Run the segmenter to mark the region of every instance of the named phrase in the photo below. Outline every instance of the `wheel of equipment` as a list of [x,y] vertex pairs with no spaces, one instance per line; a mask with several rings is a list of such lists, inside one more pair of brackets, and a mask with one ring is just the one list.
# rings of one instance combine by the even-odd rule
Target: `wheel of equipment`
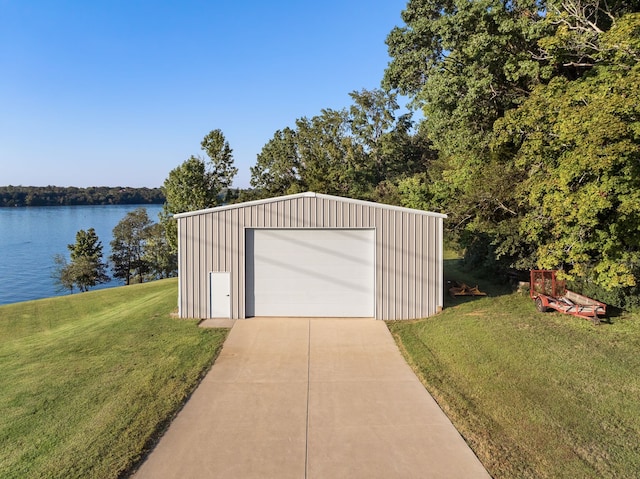
[[539,297],[537,297],[535,303],[536,301],[536,307],[539,312],[543,312],[543,313],[547,311],[547,306],[545,306],[541,298]]

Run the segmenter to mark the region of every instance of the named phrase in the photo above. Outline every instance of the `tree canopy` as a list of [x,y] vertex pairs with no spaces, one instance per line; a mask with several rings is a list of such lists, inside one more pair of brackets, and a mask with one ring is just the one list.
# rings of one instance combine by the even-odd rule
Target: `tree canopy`
[[296,120],[295,127],[278,130],[258,155],[256,165],[251,168],[251,185],[265,196],[279,195],[308,190],[365,199],[380,199],[385,197],[387,188],[392,188],[400,177],[421,169],[429,159],[429,144],[421,138],[420,134],[412,131],[413,124],[409,113],[400,114],[397,93],[365,89],[349,93],[354,102],[350,107],[339,110],[323,109],[320,114],[310,118],[303,117]]
[[449,214],[448,228],[467,250],[501,259],[505,266],[559,268],[567,278],[586,278],[606,289],[633,287],[640,274],[638,175],[640,136],[638,106],[640,19],[638,1],[603,2],[594,0],[496,2],[492,0],[471,1],[411,0],[402,15],[405,26],[395,28],[386,39],[392,60],[384,75],[384,85],[409,96],[425,115],[422,125],[439,157],[426,169],[400,183],[400,202],[436,210]]
[[532,253],[527,263],[547,268],[564,268],[569,276],[588,276],[598,283],[612,287],[635,285],[640,265],[640,143],[640,64],[629,70],[598,66],[580,81],[569,81],[562,77],[555,78],[548,84],[535,89],[531,95],[519,108],[509,112],[496,125],[496,147],[506,146],[514,152],[513,160],[521,181],[513,191],[521,206],[517,232]]
[[85,188],[49,186],[44,187],[24,186],[10,186],[0,186],[0,207],[43,206],[105,205],[118,204],[134,205],[139,204],[162,204],[166,200],[160,188],[100,187],[91,187]]
[[233,166],[232,151],[221,130],[217,129],[207,134],[201,143],[201,149],[206,153],[208,160],[201,157],[193,156],[171,171],[165,181],[162,189],[166,198],[161,219],[167,236],[167,240],[172,252],[177,253],[177,224],[170,218],[174,214],[217,206],[225,200],[222,193],[230,187],[238,169]]
[[98,284],[108,282],[110,278],[107,274],[107,265],[103,261],[103,249],[102,244],[93,228],[86,230],[79,230],[76,234],[76,242],[67,246],[70,252],[70,262],[67,262],[65,258],[61,255],[57,255],[54,259],[56,266],[54,277],[63,288],[72,291],[76,287],[82,292],[86,291],[90,288]]
[[145,208],[138,208],[135,210],[127,213],[124,218],[113,228],[113,239],[110,243],[111,249],[111,254],[109,258],[112,264],[113,273],[114,277],[122,279],[128,286],[134,279],[139,283],[143,282],[145,277],[149,273],[150,267],[145,258],[146,245],[150,237],[150,230],[152,222],[149,218]]

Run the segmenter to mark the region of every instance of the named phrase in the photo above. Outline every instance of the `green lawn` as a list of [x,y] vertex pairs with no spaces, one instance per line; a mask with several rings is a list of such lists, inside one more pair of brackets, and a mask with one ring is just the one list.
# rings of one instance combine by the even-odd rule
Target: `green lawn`
[[[440,314],[426,320],[390,323],[389,327],[411,365],[494,478],[636,478],[640,469],[640,318],[637,314],[615,317],[597,326],[586,320],[558,313],[538,313],[527,294],[510,293],[479,282],[491,295],[483,299],[447,301],[447,308]],[[448,260],[445,269],[448,277],[477,283],[458,270],[455,261]]]
[[226,330],[205,330],[197,327],[196,322],[174,319],[169,316],[177,303],[177,281],[173,279],[54,298],[0,306],[0,478],[117,478],[131,468],[142,456],[180,407],[213,362],[226,336]]

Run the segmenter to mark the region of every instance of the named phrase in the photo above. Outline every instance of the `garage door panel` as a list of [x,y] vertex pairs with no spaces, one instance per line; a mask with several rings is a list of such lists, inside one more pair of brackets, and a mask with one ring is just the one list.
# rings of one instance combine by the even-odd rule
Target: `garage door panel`
[[247,313],[259,316],[329,316],[374,317],[374,281],[375,235],[373,230],[268,230],[253,230],[247,234]]

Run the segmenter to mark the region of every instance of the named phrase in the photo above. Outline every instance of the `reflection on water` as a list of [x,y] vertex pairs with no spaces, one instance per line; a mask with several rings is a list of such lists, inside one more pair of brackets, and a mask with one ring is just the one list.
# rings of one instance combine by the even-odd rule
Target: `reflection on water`
[[[141,206],[137,205],[108,205],[106,206],[75,206],[12,208],[0,208],[0,304],[4,304],[53,296],[68,294],[68,291],[58,291],[55,282],[51,276],[54,266],[53,257],[57,254],[70,255],[66,245],[75,243],[76,232],[82,229],[94,228],[103,246],[104,261],[109,255],[113,227],[129,212]],[[143,205],[152,221],[157,221],[162,205]],[[122,284],[118,280],[98,287],[108,287]]]

